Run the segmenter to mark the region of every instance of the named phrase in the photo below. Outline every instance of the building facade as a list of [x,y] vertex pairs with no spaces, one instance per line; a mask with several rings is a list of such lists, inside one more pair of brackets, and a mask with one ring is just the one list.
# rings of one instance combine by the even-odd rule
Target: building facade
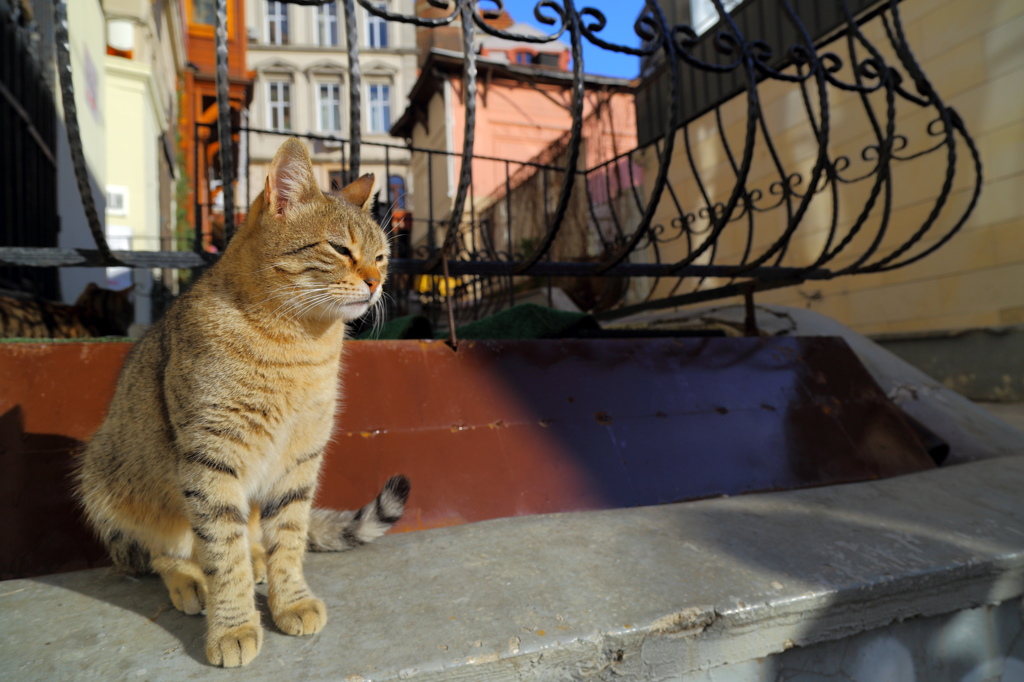
[[[527,257],[548,231],[561,187],[566,180],[567,149],[572,127],[573,74],[569,69],[569,45],[559,40],[535,42],[491,35],[476,29],[477,81],[471,178],[462,214],[457,248],[472,258],[490,260]],[[462,156],[468,119],[463,54],[460,45],[461,29],[457,18],[450,26],[421,30],[422,68],[407,107],[392,132],[408,141],[412,149],[410,213],[407,252],[422,258],[440,247],[448,230],[462,172]],[[622,155],[637,146],[633,81],[585,75],[582,108],[582,144],[571,182],[573,190],[566,215],[550,253],[557,260],[585,261],[603,252],[608,208],[644,179],[641,171],[631,175],[619,171],[631,162]],[[508,289],[533,286],[528,281],[499,283],[486,294],[481,283],[462,277],[460,288],[467,297],[509,300]],[[503,13],[487,19],[492,26],[514,36],[543,39],[544,33]],[[575,283],[557,283],[566,288],[579,307],[591,309],[598,296],[575,294]],[[419,294],[436,287],[437,277],[421,277],[414,287]],[[421,5],[421,14],[433,17],[438,11]]]
[[[175,157],[175,144],[179,112],[178,91],[184,78],[186,59],[183,8],[180,2],[141,3],[130,0],[106,0],[103,6],[106,22],[106,53],[104,57],[106,122],[105,228],[108,242],[112,249],[150,251],[174,249],[174,189],[182,171]],[[134,273],[126,268],[107,268],[107,285],[117,289],[136,283],[137,321],[146,324],[152,322],[150,272],[139,270]],[[168,286],[174,278],[171,270],[157,274]]]
[[[473,155],[472,179],[463,217],[470,224],[476,211],[485,211],[534,172],[523,163],[556,164],[571,127],[572,73],[567,70],[568,46],[558,41],[540,45],[488,36],[480,40]],[[409,207],[414,216],[413,245],[437,246],[434,233],[449,221],[460,177],[467,115],[462,53],[433,46],[427,55],[419,78],[410,95],[410,103],[392,130],[410,142],[412,149],[412,184],[415,188]],[[636,145],[632,83],[621,79],[586,76],[582,118],[591,122],[579,166],[587,170]],[[521,225],[512,240],[530,239],[534,232],[543,232],[544,225]],[[509,21],[509,32],[536,35],[537,29]],[[551,192],[555,192],[562,177],[549,176]],[[608,125],[595,125],[599,118]],[[618,117],[618,126],[609,124]]]
[[[198,232],[202,249],[217,251],[224,249],[223,195],[220,190],[220,149],[217,129],[218,115],[216,84],[215,19],[216,0],[183,0],[187,35],[188,67],[185,72],[180,125],[180,151],[182,159],[188,169],[188,191],[180,193],[188,202],[188,221]],[[226,0],[228,79],[232,126],[242,126],[252,98],[253,78],[247,67],[246,0]],[[245,209],[236,199],[236,221],[244,216]],[[239,155],[234,153],[236,167],[232,177],[239,178]],[[241,138],[235,133],[236,153]],[[237,198],[241,182],[236,181],[235,188]]]
[[[314,173],[323,190],[337,190],[352,179],[350,88],[351,84],[343,2],[331,2],[312,8],[265,0],[251,0],[247,10],[248,64],[255,76],[253,103],[248,118],[248,126],[254,130],[245,140],[248,164],[240,183],[239,205],[253,200],[262,191],[268,168],[278,147],[289,135],[304,138],[313,160]],[[359,93],[361,138],[359,174],[374,173],[379,202],[401,209],[411,188],[408,183],[409,151],[389,134],[416,76],[416,38],[414,26],[381,19],[356,5],[361,88]],[[412,0],[391,0],[376,4],[390,12],[412,14]]]

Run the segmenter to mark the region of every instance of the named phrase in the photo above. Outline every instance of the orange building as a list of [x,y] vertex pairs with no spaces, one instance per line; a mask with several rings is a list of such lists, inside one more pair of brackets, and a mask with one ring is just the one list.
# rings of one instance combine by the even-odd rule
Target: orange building
[[[182,149],[191,184],[189,195],[189,221],[202,235],[204,250],[219,250],[223,248],[223,217],[216,205],[219,193],[220,167],[217,125],[218,115],[216,85],[215,0],[185,0],[183,4],[187,29],[186,46],[188,64],[182,96],[180,131]],[[228,75],[232,126],[239,126],[252,98],[253,74],[246,70],[245,0],[227,0]],[[237,167],[232,175],[237,181],[238,137],[236,133],[233,157]],[[247,207],[236,205],[236,224],[243,218]]]

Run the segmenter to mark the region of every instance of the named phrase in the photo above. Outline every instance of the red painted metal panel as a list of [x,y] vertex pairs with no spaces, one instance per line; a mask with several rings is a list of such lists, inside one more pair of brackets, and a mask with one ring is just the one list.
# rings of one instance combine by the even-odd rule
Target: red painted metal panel
[[[456,353],[440,341],[351,342],[346,348],[345,398],[324,470],[317,504],[350,509],[369,500],[392,473],[405,473],[413,484],[407,512],[398,530],[420,529],[514,515],[655,504],[711,496],[873,479],[930,468],[934,465],[899,411],[889,402],[844,342],[831,338],[718,338],[464,342]],[[102,553],[83,528],[69,492],[67,477],[73,449],[99,426],[130,343],[19,344],[0,344],[0,539],[0,578],[72,569],[102,562]]]
[[441,342],[371,342],[350,345],[346,379],[346,403],[339,417],[338,434],[328,456],[319,502],[327,506],[349,506],[394,472],[406,473],[414,486],[403,530],[513,515],[654,504],[713,496],[873,479],[930,468],[935,466],[899,412],[884,395],[843,341],[831,338],[718,338],[710,339],[584,340],[462,343],[456,353]]

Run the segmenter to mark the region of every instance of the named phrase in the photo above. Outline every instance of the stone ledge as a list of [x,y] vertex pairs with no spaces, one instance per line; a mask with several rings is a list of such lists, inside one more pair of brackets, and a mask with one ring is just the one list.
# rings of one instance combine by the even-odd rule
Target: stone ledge
[[[844,638],[910,618],[948,613],[1020,597],[1024,588],[1024,460],[1013,456],[875,482],[622,510],[524,517],[392,536],[352,553],[310,555],[307,573],[311,585],[327,603],[330,617],[326,630],[312,638],[292,639],[269,626],[263,652],[244,672],[246,680],[279,680],[283,671],[296,680],[521,680],[682,678],[700,671],[760,658],[795,647]],[[174,612],[158,579],[124,579],[102,569],[0,583],[0,666],[11,679],[199,679],[225,675],[205,663],[202,619]]]

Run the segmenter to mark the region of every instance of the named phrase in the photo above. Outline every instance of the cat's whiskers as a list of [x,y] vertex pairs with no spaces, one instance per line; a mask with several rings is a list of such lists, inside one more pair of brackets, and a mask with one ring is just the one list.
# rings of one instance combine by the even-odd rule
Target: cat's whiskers
[[327,290],[325,290],[311,297],[307,297],[298,300],[296,305],[294,306],[293,311],[296,317],[304,316],[310,311],[324,304],[329,302],[335,297],[333,293]]
[[340,314],[345,306],[361,303],[360,299],[351,300],[353,292],[342,290],[333,291],[329,289],[316,296],[305,298],[300,306],[294,309],[295,315],[304,315],[314,310],[318,307],[323,307],[318,321],[322,321],[329,313],[331,317],[338,318],[344,317]]
[[404,192],[397,197],[393,201],[386,212],[380,226],[387,236],[391,235],[392,230],[389,229],[393,216],[395,207],[400,199],[404,198],[405,194]]
[[280,297],[285,299],[277,308],[270,313],[274,319],[280,319],[278,314],[281,309],[286,307],[295,300],[301,298],[304,290],[313,290],[306,288],[313,286],[294,283],[289,283],[277,289],[266,298],[249,306],[248,310],[252,310]]
[[325,291],[325,285],[298,283],[290,283],[281,287],[257,305],[261,305],[274,299],[282,297],[285,299],[269,314],[274,321],[280,321],[284,319],[297,320],[300,306],[309,299],[311,293],[315,295],[319,292]]
[[371,327],[374,338],[378,338],[386,316],[386,298],[391,298],[389,294],[382,290],[380,295],[372,306],[373,322]]

